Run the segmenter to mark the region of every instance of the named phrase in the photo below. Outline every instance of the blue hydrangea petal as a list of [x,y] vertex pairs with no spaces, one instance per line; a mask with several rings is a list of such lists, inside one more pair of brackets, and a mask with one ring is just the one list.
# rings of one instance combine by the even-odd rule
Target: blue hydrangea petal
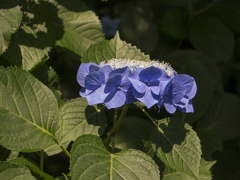
[[139,79],[146,82],[156,81],[157,80],[161,77],[162,73],[161,69],[151,66],[152,67],[149,67],[143,70],[139,73]]
[[171,82],[166,86],[164,94],[165,98],[166,100],[166,98],[171,99],[172,103],[176,103],[180,101],[184,96],[186,93],[186,88],[179,82]]
[[103,84],[103,85],[91,93],[86,96],[87,100],[89,105],[99,104],[104,102],[104,101],[107,96],[108,95],[104,93],[104,89],[106,85],[107,84]]
[[176,109],[176,107],[172,104],[164,103],[164,106],[167,111],[171,114],[175,113]]
[[129,88],[128,88],[126,96],[126,100],[125,104],[130,104],[138,101],[137,100],[134,96],[133,93],[133,86],[130,84]]
[[181,75],[176,76],[173,78],[173,82],[181,82],[186,89],[186,92],[187,94],[191,92],[193,86],[195,81],[193,77],[190,76],[185,74],[181,74]]
[[187,94],[185,95],[187,95],[189,99],[193,99],[195,97],[197,90],[197,86],[195,80],[191,91]]
[[104,73],[105,74],[105,78],[108,78],[108,75],[111,74],[109,73],[113,71],[112,67],[110,65],[106,65],[102,67],[98,70]]
[[185,106],[184,107],[176,106],[180,111],[187,113],[193,113],[194,111],[193,105],[191,99],[188,104]]
[[109,78],[115,77],[114,76],[118,75],[122,76],[122,81],[126,81],[131,73],[132,73],[129,67],[123,67],[125,68],[114,69],[111,73],[110,71]]
[[120,89],[126,92],[127,92],[131,84],[129,80],[127,78],[126,81],[122,81],[119,87]]
[[150,88],[148,87],[147,86],[146,91],[145,93],[141,93],[137,92],[134,88],[133,91],[133,93],[134,97],[140,101],[141,102],[145,104],[147,108],[149,108],[156,104],[158,101],[159,97],[155,95],[152,93]]
[[104,102],[106,106],[108,109],[121,107],[122,106],[125,104],[126,100],[126,94],[125,92],[120,90],[120,91],[115,90],[107,96]]
[[85,80],[86,76],[92,72],[99,70],[99,66],[98,68],[97,64],[93,63],[82,63],[79,68],[77,74],[77,80],[79,84],[83,87],[85,87]]
[[116,75],[116,76],[109,78],[106,84],[106,86],[104,92],[105,93],[110,93],[114,90],[119,88],[117,87],[119,87],[121,83],[122,77],[121,75]]
[[152,81],[154,82],[150,82],[150,88],[153,93],[157,95],[159,95],[160,91],[160,82],[158,81]]
[[98,71],[94,71],[96,72],[93,72],[86,76],[85,80],[85,84],[86,92],[88,95],[87,90],[89,91],[92,91],[100,87],[104,81],[105,80],[105,76],[103,72]]
[[87,89],[84,87],[82,87],[79,93],[81,97],[86,97],[85,90]]
[[144,68],[139,68],[137,69],[130,75],[128,79],[130,80],[132,84],[136,91],[138,91],[140,93],[144,93],[146,90],[146,83],[143,82],[139,80],[139,74],[143,69]]

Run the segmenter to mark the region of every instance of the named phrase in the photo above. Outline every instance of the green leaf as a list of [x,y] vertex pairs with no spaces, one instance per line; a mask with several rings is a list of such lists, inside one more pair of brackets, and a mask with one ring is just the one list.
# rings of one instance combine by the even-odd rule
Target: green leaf
[[181,119],[172,117],[157,121],[158,125],[153,129],[151,137],[152,145],[153,148],[156,152],[158,157],[168,166],[174,169],[184,173],[199,180],[199,171],[201,156],[201,148],[200,141],[196,134],[189,125],[184,123]]
[[145,153],[153,159],[158,166],[161,174],[160,173],[160,177],[161,177],[165,167],[164,163],[162,162],[156,154],[156,153],[153,148],[152,145],[152,143],[150,139],[151,139],[151,133],[148,134],[143,137],[138,143],[135,149],[139,150]]
[[151,53],[156,47],[157,46],[159,37],[158,36],[158,28],[155,22],[154,21],[152,13],[152,9],[145,4],[143,3],[144,4],[129,3],[127,7],[122,14],[119,25],[119,31],[122,39],[129,43],[136,46],[144,52],[147,53]]
[[137,117],[131,116],[126,116],[124,120],[116,134],[114,138],[115,146],[116,147],[122,149],[126,149],[133,148],[137,145],[138,141],[142,139],[147,133],[150,133],[154,126],[153,125],[151,122],[145,119]]
[[17,164],[13,164],[4,162],[0,162],[0,179],[3,180],[10,180],[14,179],[19,180],[36,180],[31,174],[30,170],[27,168],[23,166]]
[[198,120],[206,111],[210,104],[213,96],[213,89],[214,89],[211,78],[207,70],[199,61],[193,60],[189,60],[189,62],[185,64],[185,66],[181,67],[183,68],[177,72],[180,74],[186,74],[191,75],[195,79],[197,86],[197,93],[193,100],[194,113],[183,113],[179,111],[175,115],[182,118],[186,122],[190,124],[192,124]]
[[227,93],[221,95],[215,96],[208,110],[200,121],[199,124],[203,127],[205,127],[217,133],[222,139],[223,140],[229,140],[235,137],[236,137],[240,136],[240,130],[239,132],[240,127],[240,123],[239,119],[240,115],[239,107],[240,99],[239,97],[233,94]]
[[55,97],[57,100],[58,105],[59,109],[61,109],[65,103],[65,102],[62,98],[62,94],[60,90],[53,88],[55,87],[50,87],[51,90],[55,96]]
[[16,33],[12,35],[11,42],[8,49],[4,55],[4,58],[14,65],[21,66],[24,70],[28,71],[34,69],[37,65],[42,63],[42,61],[47,61],[43,58],[49,53],[50,49],[54,44],[54,40],[56,39],[55,33],[53,27],[53,19],[50,11],[48,7],[50,3],[42,1],[40,3],[37,0],[25,2],[21,1],[18,2],[21,7],[21,9],[24,13],[23,19],[20,27]]
[[240,4],[238,0],[222,0],[220,1],[215,3],[214,6],[212,6],[211,10],[222,20],[223,20],[224,23],[232,29],[237,32],[240,33],[240,18],[239,20],[240,12]]
[[142,52],[134,46],[132,46],[121,40],[119,36],[118,31],[115,36],[113,40],[108,41],[108,40],[92,45],[84,52],[83,57],[81,60],[84,63],[94,62],[98,64],[99,63],[103,61],[107,62],[109,60],[113,58],[118,59],[132,59],[146,61],[150,61],[149,57],[148,55],[144,55],[144,53],[140,53]]
[[205,53],[210,57],[217,61],[221,61],[226,62],[229,60],[233,53],[235,41],[234,43],[234,35],[232,31],[220,20],[216,18],[210,17],[197,17],[199,18],[195,18],[191,24],[190,33],[190,40],[194,47],[199,50]]
[[66,49],[71,51],[80,56],[82,56],[83,51],[84,51],[92,44],[105,40],[104,33],[103,35],[101,23],[95,13],[87,8],[84,3],[78,0],[50,0],[50,2],[54,4],[58,10],[57,15],[62,21],[55,21],[55,29],[64,28],[64,32],[63,37],[56,42],[55,46],[60,47],[62,49]]
[[32,173],[32,174],[36,179],[41,180],[41,179],[46,180],[55,180],[55,178],[54,178],[48,174],[41,171],[39,167],[35,164],[36,163],[31,161],[33,160],[21,157],[18,157],[18,158],[11,160],[10,163],[12,163],[22,165],[29,168]]
[[60,82],[60,80],[55,70],[51,67],[49,67],[48,76],[48,85],[50,86],[54,86],[52,85],[56,82]]
[[171,64],[174,69],[178,70],[182,68],[187,62],[191,60],[195,60],[201,63],[206,69],[211,77],[212,81],[211,84],[214,84],[215,88],[215,91],[219,93],[223,93],[224,92],[223,87],[222,79],[220,70],[217,65],[215,61],[207,56],[205,54],[195,50],[180,50],[169,54],[163,57],[162,60]]
[[69,140],[75,141],[77,137],[78,137],[84,134],[102,135],[106,127],[107,122],[107,118],[105,112],[105,106],[103,105],[97,105],[89,106],[87,101],[86,98],[77,98],[67,102],[61,109],[59,113],[59,121],[61,129],[61,139],[60,137],[61,142]]
[[17,4],[14,0],[2,0],[0,4],[0,46],[0,55],[4,52],[5,52],[8,47],[9,44],[11,39],[11,36],[18,28],[22,19],[22,13],[19,6]]
[[212,174],[210,170],[210,168],[217,162],[215,161],[205,161],[202,157],[201,162],[201,167],[199,168],[199,172],[200,180],[211,180],[212,178]]
[[55,116],[58,111],[58,107],[56,99],[50,89],[49,89],[29,73],[16,67],[11,67],[6,69],[4,68],[0,68],[0,144],[5,147],[12,150],[19,151],[37,151],[48,147],[56,143],[54,135],[56,126],[56,121]]
[[168,34],[178,39],[185,39],[187,36],[187,26],[185,20],[186,22],[184,15],[181,11],[177,10],[169,10],[171,11],[166,11],[163,16],[163,18],[161,22],[162,30],[163,31]]
[[178,180],[196,180],[196,178],[194,178],[190,176],[189,176],[186,174],[171,168],[172,167],[166,166],[165,165],[164,174],[162,180],[175,180],[173,179]]
[[72,146],[71,152],[70,167],[72,180],[80,179],[87,180],[97,179],[108,180],[116,179],[129,180],[141,180],[150,179],[157,180],[160,178],[158,168],[152,159],[144,153],[140,151],[131,149],[119,151],[115,153],[106,145],[100,137],[93,135],[83,135],[76,140]]
[[[168,166],[166,166],[164,170],[164,175],[163,180],[170,180],[174,179],[181,180],[194,180],[196,179],[192,177],[179,171],[173,169]],[[199,174],[200,180],[210,180],[212,179],[212,175],[209,169],[210,169],[213,164],[217,162],[215,161],[208,162],[203,159],[201,159],[201,167],[199,169]]]
[[203,128],[197,128],[195,130],[201,142],[202,150],[203,155],[201,156],[208,160],[212,160],[212,154],[217,151],[222,151],[223,147],[223,143],[221,139],[218,134],[217,134],[213,131],[209,129]]

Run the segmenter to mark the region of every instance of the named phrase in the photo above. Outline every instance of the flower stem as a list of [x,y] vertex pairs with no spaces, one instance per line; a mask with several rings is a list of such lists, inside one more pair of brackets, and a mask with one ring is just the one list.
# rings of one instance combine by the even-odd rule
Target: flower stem
[[154,117],[153,119],[146,110],[142,107],[136,104],[136,106],[137,106],[144,112],[142,113],[146,113],[145,114],[152,122],[155,126],[158,126],[155,120],[154,121]]
[[66,150],[67,149],[62,146],[60,146],[60,147],[66,155],[70,158],[71,158],[71,154]]
[[40,169],[43,173],[44,167],[44,155],[43,151],[40,151]]
[[[109,135],[106,139],[105,141],[108,145],[111,141],[113,136],[114,136],[121,125],[126,115],[128,109],[130,105],[131,104],[127,104],[125,105],[124,105],[120,116],[118,120],[111,131]],[[115,121],[115,116],[114,119]]]

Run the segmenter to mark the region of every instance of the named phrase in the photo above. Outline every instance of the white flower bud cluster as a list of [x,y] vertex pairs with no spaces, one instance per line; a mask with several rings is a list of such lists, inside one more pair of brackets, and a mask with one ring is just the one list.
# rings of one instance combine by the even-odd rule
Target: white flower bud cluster
[[122,68],[128,66],[132,72],[136,70],[138,68],[147,68],[153,66],[159,68],[163,70],[171,77],[175,76],[174,75],[174,71],[170,64],[166,63],[163,60],[162,62],[156,61],[150,61],[148,62],[136,60],[124,59],[113,59],[115,58],[108,60],[108,61],[106,64],[104,61],[99,64],[99,67],[103,67],[105,65],[110,65],[113,69]]

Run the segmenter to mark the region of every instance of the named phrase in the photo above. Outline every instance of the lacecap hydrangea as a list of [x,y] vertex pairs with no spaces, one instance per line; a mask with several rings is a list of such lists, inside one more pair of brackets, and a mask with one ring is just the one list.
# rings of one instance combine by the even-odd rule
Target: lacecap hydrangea
[[169,64],[163,62],[153,61],[148,62],[125,59],[112,59],[107,62],[102,62],[98,64],[92,63],[83,63],[81,64],[77,73],[77,80],[81,87],[80,96],[86,97],[89,105],[99,104],[101,103],[105,104],[108,109],[121,107],[121,106],[139,101],[145,104],[147,108],[149,108],[156,104],[160,109],[163,105],[168,112],[172,114],[178,109],[183,112],[190,113],[194,111],[192,103],[192,100],[196,94],[197,88],[194,78],[185,74],[178,75]]

